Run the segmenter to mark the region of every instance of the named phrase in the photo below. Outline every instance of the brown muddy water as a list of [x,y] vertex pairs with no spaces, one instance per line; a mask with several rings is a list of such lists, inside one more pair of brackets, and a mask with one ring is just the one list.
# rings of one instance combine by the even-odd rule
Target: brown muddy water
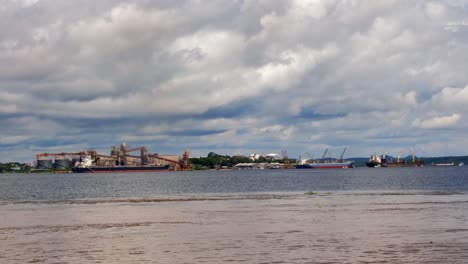
[[142,198],[94,198],[50,200],[5,200],[0,203],[0,264],[17,263],[468,263],[468,196],[465,192],[421,191],[351,191],[340,191],[318,191],[307,194],[303,192],[268,192],[146,196]]

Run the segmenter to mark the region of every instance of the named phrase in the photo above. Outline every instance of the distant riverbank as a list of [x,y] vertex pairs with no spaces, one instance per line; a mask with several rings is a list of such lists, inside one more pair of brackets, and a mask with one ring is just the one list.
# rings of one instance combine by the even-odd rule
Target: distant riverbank
[[[190,158],[190,162],[194,170],[229,169],[240,163],[266,163],[271,162],[280,163],[285,163],[286,159],[280,159],[272,161],[262,157],[256,160],[252,160],[245,156],[238,156],[220,155],[215,153],[211,153],[206,157]],[[0,173],[27,173],[31,172],[42,173],[61,173],[71,171],[71,167],[69,170],[62,170],[56,171],[52,169],[44,170],[35,170],[34,165],[35,164],[15,162],[9,162],[5,163],[0,163]],[[447,164],[454,163],[454,165],[463,164],[468,164],[468,156],[443,156],[439,157],[417,157],[424,161],[425,166],[429,166],[432,164]],[[354,166],[357,167],[364,167],[369,158],[357,157],[359,158],[350,158],[346,159],[355,161]],[[295,159],[288,159],[287,162],[293,164],[298,161]],[[404,160],[411,160],[412,156],[408,156],[400,159]],[[395,157],[387,156],[387,159],[398,159]]]

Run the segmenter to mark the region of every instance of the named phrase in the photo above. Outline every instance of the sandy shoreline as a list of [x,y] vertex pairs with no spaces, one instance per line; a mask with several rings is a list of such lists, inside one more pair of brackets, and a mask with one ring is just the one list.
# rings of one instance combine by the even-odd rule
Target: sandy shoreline
[[461,263],[468,258],[468,219],[468,194],[430,194],[395,195],[351,192],[345,193],[322,193],[311,195],[298,193],[281,195],[237,195],[228,199],[212,199],[174,200],[170,202],[138,202],[124,201],[100,203],[5,204],[1,206],[0,240],[2,245],[0,253],[0,263],[127,263],[131,262],[162,263],[358,263],[372,262],[391,263]]

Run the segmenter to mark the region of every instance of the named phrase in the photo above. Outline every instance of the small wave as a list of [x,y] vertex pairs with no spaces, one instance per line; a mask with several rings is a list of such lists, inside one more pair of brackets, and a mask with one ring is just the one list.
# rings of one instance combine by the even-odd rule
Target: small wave
[[287,197],[291,197],[291,195],[261,194],[254,194],[248,195],[233,195],[213,196],[181,197],[174,197],[152,198],[120,198],[98,199],[81,199],[59,200],[32,200],[10,201],[0,201],[0,206],[4,206],[10,204],[39,204],[52,205],[56,204],[75,205],[89,205],[109,203],[151,203],[174,202],[183,202],[206,201],[215,201],[238,200],[260,200],[283,199]]
[[465,229],[462,228],[458,229],[448,229],[444,232],[450,233],[463,232],[468,232],[468,229]]
[[368,192],[350,193],[346,193],[346,195],[363,196],[406,196],[421,195],[436,196],[459,195],[463,195],[467,194],[463,192],[451,191],[402,191],[404,192],[398,191],[384,191],[382,192]]
[[110,223],[88,224],[66,225],[38,225],[30,226],[10,227],[6,227],[0,228],[0,232],[9,231],[33,230],[40,231],[35,233],[64,231],[70,231],[86,229],[99,229],[120,228],[124,228],[139,227],[150,226],[154,224],[197,224],[197,223],[185,221],[163,221],[159,222],[143,222],[121,223]]
[[373,203],[373,205],[428,205],[447,204],[461,204],[468,203],[468,201],[426,201],[422,202],[410,202],[392,203]]
[[377,212],[394,211],[420,211],[429,209],[427,208],[407,208],[393,207],[391,208],[382,208],[368,209],[368,211],[373,212]]

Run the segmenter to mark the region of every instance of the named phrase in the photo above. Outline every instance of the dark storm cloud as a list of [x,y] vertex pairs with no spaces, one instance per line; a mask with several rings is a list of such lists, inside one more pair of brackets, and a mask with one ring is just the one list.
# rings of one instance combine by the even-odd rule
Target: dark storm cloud
[[252,115],[261,110],[258,103],[259,99],[257,98],[249,98],[235,102],[229,103],[225,105],[220,106],[209,109],[203,113],[198,117],[202,118],[210,119],[217,118],[240,118],[245,116]]

